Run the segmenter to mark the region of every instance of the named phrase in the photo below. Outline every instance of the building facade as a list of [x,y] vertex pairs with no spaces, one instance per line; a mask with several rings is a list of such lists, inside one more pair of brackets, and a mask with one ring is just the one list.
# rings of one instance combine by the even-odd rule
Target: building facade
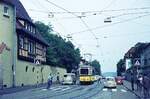
[[150,43],[143,51],[141,54],[141,66],[143,69],[143,71],[142,72],[149,75],[150,77]]
[[40,34],[23,6],[19,0],[3,0],[1,1],[0,2],[0,85],[1,89],[4,88],[19,86],[22,86],[39,84],[47,82],[47,78],[50,73],[55,76],[59,73],[59,75],[64,75],[62,74],[66,73],[66,69],[57,67],[52,67],[48,65],[46,65],[46,50],[48,46],[47,42],[46,42]]

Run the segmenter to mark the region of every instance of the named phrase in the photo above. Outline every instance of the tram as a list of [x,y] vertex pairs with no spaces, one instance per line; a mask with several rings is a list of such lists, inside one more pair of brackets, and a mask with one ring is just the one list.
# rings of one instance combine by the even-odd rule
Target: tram
[[94,72],[94,68],[93,67],[88,65],[84,65],[84,66],[79,67],[79,78],[80,84],[90,84],[94,83],[95,79],[94,75],[95,77]]

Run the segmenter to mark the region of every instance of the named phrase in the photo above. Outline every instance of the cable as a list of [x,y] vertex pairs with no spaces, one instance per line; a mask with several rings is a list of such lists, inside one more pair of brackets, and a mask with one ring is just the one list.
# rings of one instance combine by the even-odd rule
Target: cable
[[51,4],[57,7],[58,8],[59,8],[67,12],[68,13],[69,13],[77,17],[79,17],[77,15],[67,10],[60,6],[55,4],[55,3],[48,1],[50,0],[44,0]]
[[115,1],[116,0],[112,0],[108,5],[101,10],[102,11],[103,11],[111,6]]
[[[71,12],[69,11],[68,13],[68,9],[66,13],[66,11],[64,12],[57,12],[45,11],[41,10],[29,9],[27,10],[31,11],[45,13],[50,13],[50,12],[54,14],[69,14],[67,13],[71,14],[75,14],[86,13],[100,13],[113,12],[127,11],[131,11],[134,10],[132,11],[136,10],[134,11],[141,10],[149,10],[150,8],[150,7],[143,7],[139,8],[135,8],[121,9],[107,10],[93,11],[87,11],[75,12]],[[45,0],[47,1],[49,0]]]
[[55,3],[48,1],[50,0],[46,0],[46,1],[55,6],[73,15],[74,16],[75,16],[80,19],[83,24],[85,25],[88,30],[94,37],[98,44],[98,40],[95,35],[89,27],[85,22],[86,21],[82,20],[80,16],[78,16],[75,14],[64,8],[58,5],[54,4]]
[[[100,26],[92,28],[91,29],[91,30],[95,30],[107,27],[121,23],[122,23],[134,20],[144,17],[149,16],[150,14],[146,14],[146,15],[139,16],[132,18],[124,20],[117,22],[107,25]],[[72,35],[85,32],[90,30],[87,29],[85,30],[72,33],[69,33]]]
[[99,42],[97,37],[96,36],[86,23],[82,18],[80,18],[82,22],[86,27],[91,34],[92,34],[95,39],[97,43],[98,46],[99,44]]

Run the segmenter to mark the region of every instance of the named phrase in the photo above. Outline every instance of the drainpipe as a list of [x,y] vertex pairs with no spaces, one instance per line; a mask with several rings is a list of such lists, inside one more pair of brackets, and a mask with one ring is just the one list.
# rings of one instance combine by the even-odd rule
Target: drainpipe
[[17,51],[16,53],[17,49],[17,40],[16,27],[16,8],[14,5],[14,13],[13,26],[13,39],[12,46],[13,44],[12,51],[12,64],[13,78],[13,82],[12,87],[15,87],[16,85],[16,60],[17,56],[16,55]]
[[1,60],[1,56],[0,58],[0,89],[3,89],[3,69],[2,71],[3,67],[1,66],[3,66]]

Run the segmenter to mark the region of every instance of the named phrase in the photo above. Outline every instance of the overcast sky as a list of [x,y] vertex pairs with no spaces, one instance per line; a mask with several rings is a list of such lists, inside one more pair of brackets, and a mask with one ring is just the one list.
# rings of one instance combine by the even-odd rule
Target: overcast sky
[[[35,21],[41,21],[47,24],[50,22],[56,31],[64,38],[69,34],[72,36],[72,41],[76,47],[79,47],[83,57],[85,53],[92,53],[92,60],[97,59],[101,64],[102,72],[116,71],[116,65],[119,59],[123,58],[124,54],[128,51],[129,48],[133,46],[138,42],[150,42],[150,25],[149,21],[150,17],[150,0],[20,0],[29,14],[31,18]],[[104,23],[105,18],[111,17],[112,23]],[[71,14],[69,13],[56,13],[58,12],[80,12],[78,13]],[[88,12],[86,13],[80,13],[82,12]]]

